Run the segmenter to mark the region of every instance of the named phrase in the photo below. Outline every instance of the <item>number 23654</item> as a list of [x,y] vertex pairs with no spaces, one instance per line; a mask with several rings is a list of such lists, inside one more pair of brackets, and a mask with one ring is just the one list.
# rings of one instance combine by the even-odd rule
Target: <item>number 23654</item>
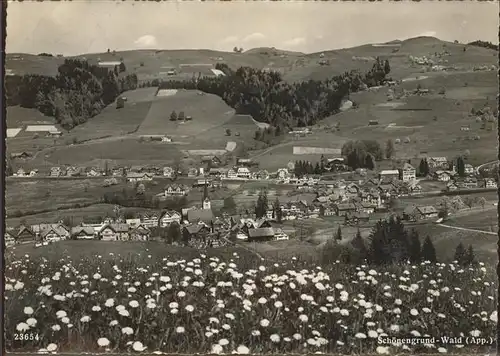
[[15,333],[14,336],[14,340],[19,341],[38,341],[39,339],[39,335],[34,333]]

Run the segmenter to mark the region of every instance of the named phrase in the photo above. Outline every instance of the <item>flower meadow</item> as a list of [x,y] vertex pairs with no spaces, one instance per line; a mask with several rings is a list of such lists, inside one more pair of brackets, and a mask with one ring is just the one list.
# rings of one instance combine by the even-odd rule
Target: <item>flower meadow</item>
[[[354,354],[370,353],[385,354],[418,353],[494,353],[495,345],[473,345],[442,343],[440,337],[495,337],[497,321],[494,272],[483,265],[472,268],[463,268],[455,264],[430,264],[375,267],[366,265],[352,266],[337,263],[321,267],[293,260],[279,263],[256,259],[248,261],[237,253],[222,257],[201,253],[198,258],[182,259],[172,257],[152,258],[146,250],[134,258],[111,253],[107,256],[76,259],[65,257],[57,259],[6,256],[5,313],[6,347],[8,351],[65,352],[198,353],[319,353]],[[435,337],[435,343],[409,344],[397,341],[389,344],[379,342],[384,337],[397,338]],[[19,335],[35,335],[19,341]]]

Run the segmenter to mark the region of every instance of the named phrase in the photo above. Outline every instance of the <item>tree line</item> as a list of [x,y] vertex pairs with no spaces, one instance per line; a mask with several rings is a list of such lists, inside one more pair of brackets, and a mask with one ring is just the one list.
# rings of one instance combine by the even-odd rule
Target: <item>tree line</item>
[[120,74],[126,70],[124,63],[111,70],[90,64],[86,61],[73,59],[66,59],[58,68],[58,73],[55,77],[31,74],[7,76],[5,82],[7,106],[14,106],[18,105],[25,108],[35,108],[45,115],[53,117],[64,129],[70,129],[84,122],[100,113],[104,107],[114,102],[121,93],[128,90],[137,89],[138,81],[136,74],[126,75]]
[[165,209],[179,211],[188,206],[188,201],[186,197],[182,197],[171,199],[161,200],[153,194],[149,193],[142,189],[143,185],[138,185],[136,189],[124,188],[119,192],[107,192],[103,194],[102,201],[107,204],[114,204],[125,207],[137,207],[155,209]]
[[366,168],[371,170],[375,169],[376,161],[381,161],[384,157],[384,152],[379,142],[375,140],[356,140],[346,142],[342,147],[341,152],[342,156],[346,158],[346,164],[354,170],[360,168]]
[[382,84],[386,81],[386,77],[390,70],[389,62],[377,58],[371,70],[364,74],[357,71],[352,71],[323,80],[311,80],[293,83],[284,82],[280,73],[247,67],[241,67],[234,71],[226,65],[221,64],[216,67],[227,75],[216,77],[193,76],[191,80],[171,80],[165,81],[155,80],[143,83],[143,87],[157,86],[161,89],[182,89],[197,90],[219,96],[239,114],[251,115],[255,120],[268,123],[281,132],[288,128],[309,126],[324,118],[337,113],[343,99],[351,93]]

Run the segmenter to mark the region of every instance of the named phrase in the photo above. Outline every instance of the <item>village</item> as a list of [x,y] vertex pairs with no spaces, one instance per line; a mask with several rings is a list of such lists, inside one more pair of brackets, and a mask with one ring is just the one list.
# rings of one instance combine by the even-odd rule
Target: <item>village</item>
[[[457,163],[444,157],[429,157],[421,160],[418,170],[408,162],[403,162],[398,169],[372,171],[365,169],[350,170],[342,157],[322,158],[322,163],[310,174],[298,170],[294,161],[273,173],[258,169],[258,165],[248,158],[237,158],[235,166],[224,167],[223,159],[216,156],[202,158],[203,167],[191,168],[185,171],[171,167],[123,167],[101,170],[97,168],[52,167],[46,178],[55,179],[86,177],[106,177],[104,185],[112,185],[124,180],[133,187],[153,181],[168,181],[161,193],[157,194],[161,199],[172,199],[189,196],[192,191],[203,190],[203,197],[199,202],[178,210],[164,210],[157,213],[144,213],[129,219],[117,214],[97,222],[83,222],[75,226],[66,226],[63,221],[30,225],[28,221],[20,227],[7,226],[6,245],[11,246],[17,243],[35,242],[36,246],[62,240],[93,239],[107,241],[143,241],[158,239],[199,248],[215,247],[238,242],[260,242],[303,237],[296,222],[311,219],[335,218],[346,226],[366,226],[385,214],[395,214],[393,207],[399,198],[411,196],[436,196],[472,192],[491,191],[497,189],[497,181],[492,178],[479,178],[477,169],[468,163],[458,170]],[[248,182],[255,181],[287,187],[287,195],[268,202],[266,189],[260,191],[259,198],[265,196],[265,208],[242,207],[237,215],[222,211],[216,213],[211,204],[209,191],[216,191],[232,181]],[[415,205],[398,212],[399,216],[408,221],[441,222],[446,216],[442,207],[429,205]],[[25,172],[20,168],[13,176],[17,178],[38,178],[37,172]],[[476,199],[474,205],[485,205],[484,199]],[[293,227],[287,224],[290,220],[294,222]],[[429,181],[433,189],[426,188]]]

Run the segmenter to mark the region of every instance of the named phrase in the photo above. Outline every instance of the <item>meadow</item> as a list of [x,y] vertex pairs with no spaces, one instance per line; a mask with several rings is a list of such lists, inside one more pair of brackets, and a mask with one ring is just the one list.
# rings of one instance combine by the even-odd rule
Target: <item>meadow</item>
[[[6,255],[5,314],[5,327],[20,334],[39,335],[26,341],[14,340],[13,333],[7,333],[5,343],[7,351],[28,352],[77,352],[220,353],[334,353],[338,354],[451,353],[469,354],[493,352],[494,347],[489,340],[495,336],[497,320],[494,271],[483,266],[465,268],[452,264],[429,264],[374,267],[364,265],[348,266],[334,263],[321,267],[292,258],[287,261],[261,260],[239,248],[198,252],[194,250],[172,247],[159,243],[69,242],[38,248],[36,252],[14,251]],[[435,336],[424,345],[382,344],[377,342],[379,337],[409,338],[419,336]],[[440,339],[443,335],[461,337],[484,337],[485,345],[444,344]]]

